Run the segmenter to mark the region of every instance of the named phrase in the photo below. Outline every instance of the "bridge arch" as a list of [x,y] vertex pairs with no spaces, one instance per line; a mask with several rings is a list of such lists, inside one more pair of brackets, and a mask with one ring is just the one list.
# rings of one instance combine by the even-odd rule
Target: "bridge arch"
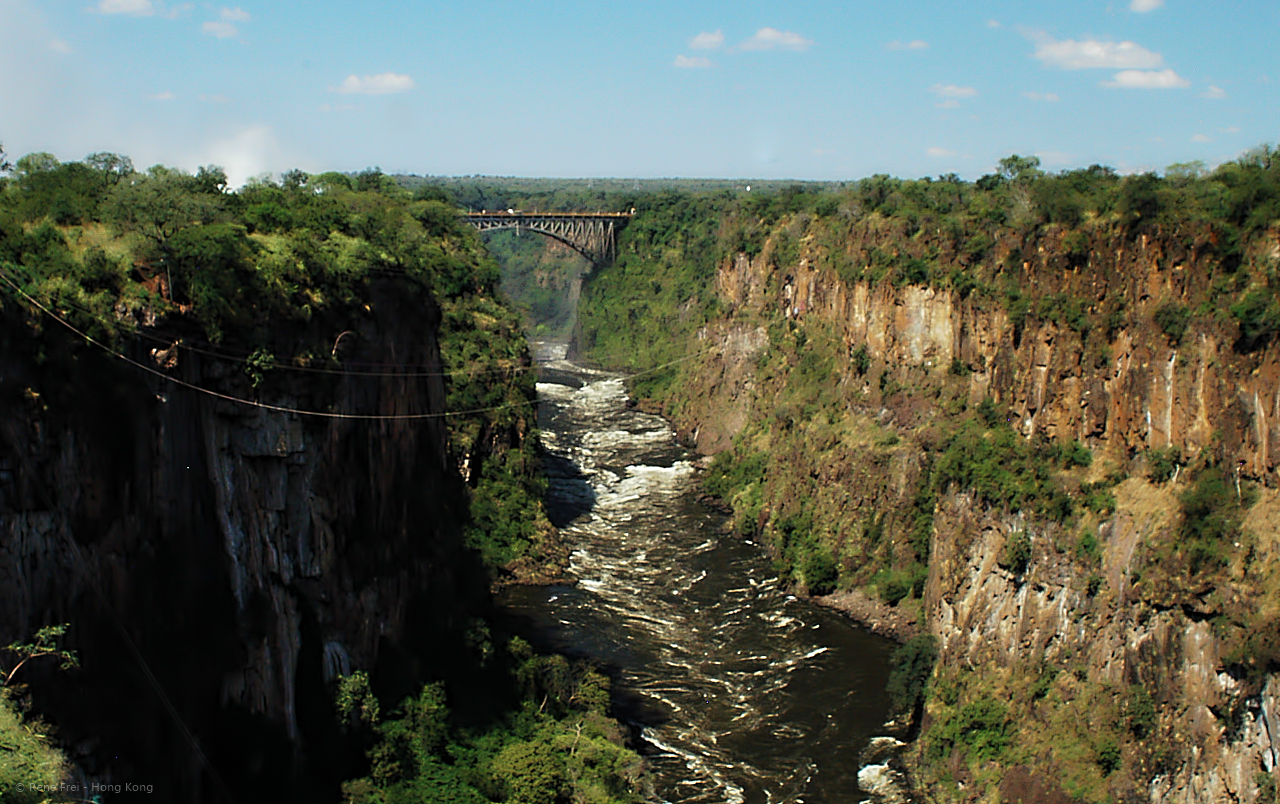
[[630,213],[552,213],[511,211],[501,212],[465,213],[466,222],[482,232],[506,229],[520,231],[528,230],[542,234],[565,244],[583,256],[595,267],[611,261],[616,257],[616,233],[631,217]]

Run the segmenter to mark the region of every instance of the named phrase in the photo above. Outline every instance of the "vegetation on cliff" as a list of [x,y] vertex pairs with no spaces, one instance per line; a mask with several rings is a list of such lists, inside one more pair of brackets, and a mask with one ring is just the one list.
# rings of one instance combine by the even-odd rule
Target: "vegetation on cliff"
[[[474,491],[469,541],[495,573],[555,571],[562,557],[541,507],[542,487],[535,461],[534,380],[518,317],[497,296],[498,271],[473,230],[459,222],[454,205],[429,189],[414,196],[375,170],[356,175],[288,173],[280,181],[258,180],[233,193],[220,168],[201,168],[194,176],[159,165],[139,173],[126,156],[95,153],[81,162],[62,163],[47,153],[18,158],[9,178],[0,178],[0,265],[9,281],[77,327],[115,349],[132,353],[148,348],[190,350],[237,366],[244,379],[243,395],[257,399],[286,391],[289,382],[396,371],[419,377],[443,371],[446,379],[450,458]],[[389,276],[407,277],[425,318],[439,314],[440,365],[382,367],[349,364],[342,358],[354,324],[369,313],[365,298],[370,281]],[[34,318],[34,326],[57,327],[51,320]]]
[[66,630],[66,625],[42,627],[32,643],[12,643],[1,651],[6,659],[0,666],[0,789],[6,802],[11,801],[17,804],[72,800],[71,790],[67,789],[69,766],[63,754],[56,748],[45,724],[25,711],[29,704],[24,685],[18,677],[23,668],[53,659],[60,660],[62,669],[71,669],[79,662],[76,655],[60,646],[59,640]]
[[[220,410],[257,403],[314,424],[307,414],[413,420],[442,448],[438,467],[455,483],[361,496],[368,486],[405,486],[394,448],[361,464],[387,469],[386,476],[343,478],[334,498],[315,501],[317,511],[341,507],[371,533],[351,533],[347,553],[322,557],[360,565],[353,573],[376,573],[387,558],[432,561],[435,577],[451,575],[458,605],[443,612],[423,612],[421,589],[405,590],[406,611],[386,612],[387,623],[408,620],[407,632],[394,639],[384,631],[373,682],[391,702],[416,683],[444,677],[462,715],[449,718],[450,742],[480,755],[521,743],[554,757],[567,790],[605,791],[591,800],[628,801],[626,778],[633,779],[636,758],[622,747],[617,725],[604,716],[598,693],[588,708],[578,698],[552,718],[540,699],[519,722],[521,678],[516,670],[482,670],[487,657],[451,653],[475,632],[479,652],[486,628],[484,607],[486,578],[471,570],[483,561],[491,581],[557,576],[565,556],[541,506],[544,487],[537,451],[534,375],[519,316],[497,293],[498,272],[474,231],[459,221],[455,206],[429,190],[415,196],[379,173],[309,175],[298,172],[231,191],[221,170],[203,167],[195,176],[161,167],[138,173],[124,157],[100,154],[69,164],[39,153],[19,160],[9,176],[0,175],[0,273],[7,330],[32,353],[12,356],[30,379],[0,387],[4,402],[37,429],[50,417],[83,412],[84,397],[68,393],[84,364],[117,365],[121,385],[136,371],[143,400],[175,398],[155,373],[220,396]],[[312,788],[337,793],[336,773],[360,774],[362,746],[346,754],[320,712],[302,711]],[[306,670],[286,670],[285,707],[306,708],[323,690],[321,663],[351,661],[311,632],[317,615],[308,608],[301,634]],[[418,318],[399,327],[423,337],[374,364],[361,340],[398,325],[374,318],[388,295]],[[216,745],[208,755],[250,756],[286,728],[253,709],[254,727],[239,746]],[[369,728],[368,741],[388,739],[400,753],[414,706],[407,705]],[[410,542],[409,557],[375,538],[380,514],[369,498],[403,508],[392,520],[409,524],[386,540]],[[237,656],[226,633],[201,636],[227,667],[275,658]],[[388,789],[417,779],[416,771],[396,775],[374,761],[375,783]],[[288,783],[288,772],[267,768],[257,771],[229,765],[212,769],[229,776],[275,773],[274,785]],[[6,470],[3,508],[33,505],[10,495],[12,474]],[[216,702],[218,694],[193,682],[189,698]],[[272,617],[271,604],[253,599],[248,617]],[[224,699],[218,718],[251,716]],[[504,759],[518,776],[521,748],[511,748]],[[297,659],[297,640],[280,650],[282,664]],[[587,670],[573,666],[573,696]],[[564,659],[527,656],[537,667]],[[108,457],[128,461],[136,444]],[[463,735],[462,730],[506,721],[513,722]],[[222,582],[213,566],[205,579],[213,587]],[[6,441],[5,470],[17,462]],[[284,517],[255,505],[252,515]],[[76,532],[103,524],[90,516]],[[125,433],[136,421],[107,424]],[[249,631],[288,630],[254,623]],[[173,539],[160,550],[183,550]],[[222,557],[215,526],[214,557]],[[375,400],[367,409],[347,402]]]
[[[1010,595],[1061,583],[1082,602],[1069,615],[1090,622],[1135,618],[1134,629],[1170,611],[1190,622],[1211,619],[1228,692],[1207,699],[1224,725],[1222,751],[1242,733],[1234,725],[1280,660],[1275,644],[1277,562],[1271,532],[1248,529],[1264,466],[1241,472],[1251,431],[1242,401],[1185,455],[1164,447],[1172,432],[1138,435],[1139,422],[1118,421],[1130,434],[1102,439],[1094,421],[1062,427],[1038,422],[1034,372],[1102,394],[1091,375],[1117,370],[1118,361],[1168,361],[1168,375],[1246,377],[1266,369],[1280,325],[1280,264],[1271,245],[1280,211],[1280,158],[1267,146],[1210,171],[1199,165],[1173,166],[1162,175],[1121,176],[1103,166],[1046,175],[1034,158],[1011,157],[975,184],[951,176],[909,182],[881,175],[840,187],[798,186],[771,193],[704,193],[636,203],[638,214],[621,238],[619,261],[588,280],[577,339],[588,358],[646,374],[633,387],[716,456],[704,483],[731,505],[735,529],[770,546],[783,582],[814,592],[859,588],[937,628],[938,605],[966,593],[977,572]],[[995,788],[1017,768],[1048,780],[1037,795],[1100,801],[1131,796],[1153,776],[1186,773],[1195,741],[1178,723],[1201,700],[1172,690],[1176,658],[1157,654],[1127,657],[1124,681],[1064,635],[1052,644],[970,665],[965,644],[940,641],[937,672],[923,642],[900,656],[896,697],[924,729],[916,753],[925,783],[945,800]],[[1143,522],[1136,546],[1117,547],[1113,533]],[[928,306],[956,326],[934,338]],[[909,343],[944,343],[942,360]],[[1051,345],[1070,365],[1048,364]],[[991,568],[964,563],[989,553]],[[645,233],[676,231],[654,242]]]

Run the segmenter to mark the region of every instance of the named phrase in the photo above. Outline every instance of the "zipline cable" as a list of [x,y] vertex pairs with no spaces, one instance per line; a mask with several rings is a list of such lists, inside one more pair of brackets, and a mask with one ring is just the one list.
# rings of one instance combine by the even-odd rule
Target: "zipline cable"
[[529,401],[511,403],[483,408],[435,413],[405,414],[359,414],[299,409],[247,399],[211,390],[168,375],[163,372],[125,355],[85,333],[26,293],[5,274],[0,271],[0,278],[28,302],[84,340],[122,361],[149,374],[181,387],[225,401],[271,411],[323,418],[377,421],[421,420],[474,415],[530,405]]
[[[471,378],[490,375],[512,375],[528,371],[537,371],[542,367],[536,364],[526,366],[514,366],[480,370],[459,369],[454,371],[432,372],[408,371],[363,371],[346,368],[329,368],[294,365],[290,362],[281,362],[274,360],[261,367],[267,370],[278,370],[320,373],[342,376],[388,378],[456,377],[463,376]],[[109,326],[118,326],[136,336],[194,353],[233,363],[247,364],[251,362],[249,357],[215,351],[211,349],[192,345],[181,338],[176,340],[149,332],[142,328],[122,325],[117,321],[109,321],[90,310],[63,299],[62,304]],[[630,378],[644,375],[710,352],[715,349],[707,348],[690,356],[624,376]],[[376,366],[395,365],[352,362],[346,365],[357,366]]]

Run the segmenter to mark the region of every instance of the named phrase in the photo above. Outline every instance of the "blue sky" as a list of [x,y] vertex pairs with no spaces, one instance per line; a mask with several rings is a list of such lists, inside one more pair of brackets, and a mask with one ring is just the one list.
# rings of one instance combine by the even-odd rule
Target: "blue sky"
[[68,161],[99,150],[125,153],[140,166],[222,164],[237,183],[264,172],[381,169],[391,172],[541,176],[665,176],[854,179],[878,172],[910,177],[955,172],[976,179],[1009,153],[1036,154],[1051,171],[1100,163],[1128,172],[1199,159],[1212,166],[1280,136],[1280,4],[1274,0],[1219,3],[1185,0],[890,2],[524,2],[444,3],[373,0],[350,2],[123,0],[0,0],[0,140],[11,157],[45,149]]

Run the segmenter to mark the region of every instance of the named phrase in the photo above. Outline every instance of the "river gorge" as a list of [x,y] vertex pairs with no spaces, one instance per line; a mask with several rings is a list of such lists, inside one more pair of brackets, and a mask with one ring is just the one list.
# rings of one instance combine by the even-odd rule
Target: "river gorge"
[[605,664],[618,675],[620,714],[637,729],[657,800],[672,802],[858,802],[859,757],[890,713],[885,687],[891,642],[862,630],[840,615],[798,599],[781,587],[762,547],[728,534],[724,517],[699,501],[693,457],[679,445],[666,421],[628,406],[623,378],[553,358],[541,362],[539,422],[550,469],[549,511],[573,549],[570,570],[576,585],[510,587],[499,600],[504,609],[527,619],[549,647]]

